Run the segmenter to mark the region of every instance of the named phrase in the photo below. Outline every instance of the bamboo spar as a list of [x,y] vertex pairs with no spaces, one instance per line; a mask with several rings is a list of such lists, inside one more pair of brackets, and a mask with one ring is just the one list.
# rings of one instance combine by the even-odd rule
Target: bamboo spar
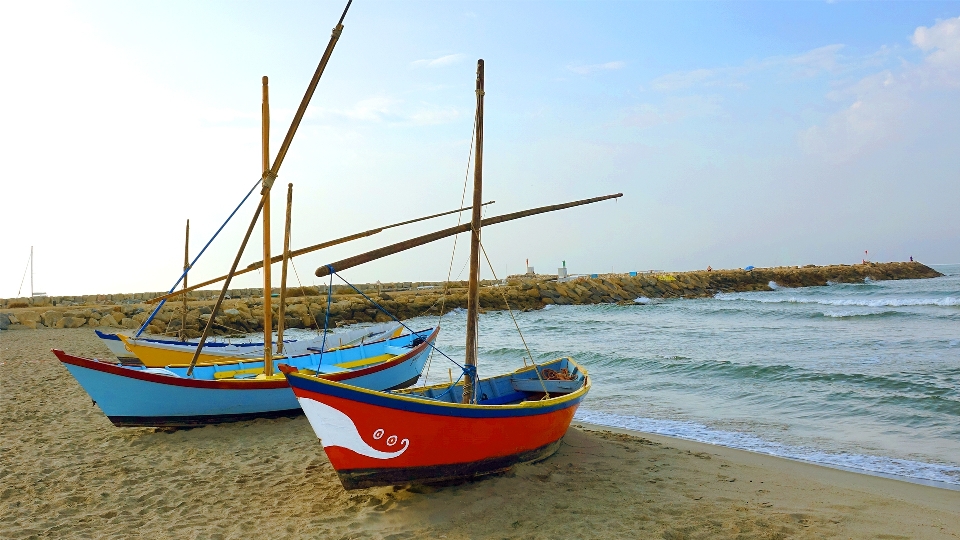
[[336,27],[332,31],[331,37],[315,72],[293,119],[272,167],[265,172],[262,180],[261,199],[230,271],[227,275],[219,296],[202,335],[187,372],[187,376],[192,376],[193,370],[198,360],[205,342],[212,328],[216,316],[228,289],[254,226],[260,215],[286,153],[312,97],[320,79],[343,29],[342,23],[353,0],[349,0]]
[[[484,74],[484,61],[480,58],[477,63],[476,88],[476,129],[475,138],[476,142],[474,170],[474,188],[473,192],[474,208],[472,212],[470,246],[470,263],[468,287],[465,355],[465,365],[474,368],[470,371],[474,373],[477,363],[477,332],[479,301],[480,245],[481,219],[481,209],[477,203],[482,197],[483,122]],[[465,372],[462,398],[461,402],[465,404],[473,403],[474,392],[474,378],[469,372]]]
[[[331,267],[338,272],[416,247],[471,230],[473,223],[467,223],[411,239],[318,267],[315,273],[317,277],[329,276]],[[546,206],[483,219],[480,223],[482,227],[493,225],[535,215],[622,197],[622,193],[597,197],[565,203]]]
[[[405,221],[354,234],[304,248],[291,251],[290,257],[294,257],[375,234],[387,229],[447,215],[471,209],[471,206]],[[188,292],[225,280],[228,276],[225,275],[191,286],[182,290],[169,293],[146,301],[146,303],[154,303],[176,297]],[[235,272],[233,276],[241,275],[258,269],[263,266],[263,262],[259,261],[248,266],[243,270]],[[271,264],[282,261],[282,255],[271,257]],[[495,201],[489,201],[483,205],[495,204]]]
[[285,324],[285,309],[287,286],[287,272],[289,256],[289,250],[291,226],[292,200],[292,195],[293,183],[288,184],[284,237],[284,244],[282,257],[281,278],[281,288],[279,301],[278,318],[277,347],[277,354],[283,354],[283,335]]
[[[271,303],[272,285],[271,266],[269,262],[271,257],[270,234],[271,215],[270,210],[270,190],[266,189],[263,194],[263,222],[262,226],[263,240],[263,255],[264,265],[263,272],[264,286],[263,290],[264,304],[264,376],[271,376],[273,371],[272,354],[272,308]],[[262,172],[265,183],[270,173],[269,134],[269,108],[268,77],[263,75],[262,82]]]

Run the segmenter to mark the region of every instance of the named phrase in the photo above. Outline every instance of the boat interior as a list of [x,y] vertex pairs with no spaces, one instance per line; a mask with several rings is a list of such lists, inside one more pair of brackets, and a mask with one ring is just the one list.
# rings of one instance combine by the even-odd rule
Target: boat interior
[[[347,347],[342,347],[324,352],[317,351],[309,354],[287,357],[277,357],[273,359],[274,365],[284,364],[309,373],[329,374],[358,369],[389,361],[399,356],[409,353],[411,349],[424,342],[433,332],[433,328],[368,343],[363,342]],[[204,380],[248,380],[283,379],[284,375],[278,370],[270,377],[264,376],[264,361],[260,359],[198,364],[194,367],[192,378]],[[177,377],[187,377],[188,365],[170,365],[163,368],[130,367],[144,372]]]
[[[569,356],[552,361],[523,368],[513,372],[480,380],[476,392],[478,405],[503,405],[516,404],[526,401],[537,401],[574,392],[585,386],[587,374]],[[397,390],[393,393],[424,398],[450,403],[460,403],[463,395],[463,381],[452,384],[445,384]]]

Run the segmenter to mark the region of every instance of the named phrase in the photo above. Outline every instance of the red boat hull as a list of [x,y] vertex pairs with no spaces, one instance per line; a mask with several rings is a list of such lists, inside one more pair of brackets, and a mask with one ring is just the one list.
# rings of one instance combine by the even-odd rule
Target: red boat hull
[[557,450],[579,404],[589,388],[588,381],[581,390],[570,395],[541,402],[527,402],[517,405],[464,405],[445,403],[408,396],[363,390],[337,383],[296,375],[289,375],[290,384],[323,444],[326,453],[346,489],[472,477],[502,471],[518,463],[545,459]]

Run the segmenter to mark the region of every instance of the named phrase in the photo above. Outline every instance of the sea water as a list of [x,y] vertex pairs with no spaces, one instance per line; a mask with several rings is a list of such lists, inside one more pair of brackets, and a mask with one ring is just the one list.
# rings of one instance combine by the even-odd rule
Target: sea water
[[[960,489],[960,264],[935,267],[947,276],[933,279],[834,284],[820,287],[788,288],[771,283],[774,291],[720,294],[705,299],[639,299],[632,305],[549,306],[542,310],[514,314],[531,355],[537,362],[570,355],[591,373],[593,388],[575,415],[581,421],[671,436]],[[508,311],[496,311],[479,316],[479,370],[482,377],[520,368],[527,352]],[[437,347],[457,362],[463,362],[465,314],[460,310],[444,316]],[[459,377],[461,369],[438,354],[433,354],[427,378],[432,383]],[[407,322],[418,330],[436,324],[437,317],[422,317]]]

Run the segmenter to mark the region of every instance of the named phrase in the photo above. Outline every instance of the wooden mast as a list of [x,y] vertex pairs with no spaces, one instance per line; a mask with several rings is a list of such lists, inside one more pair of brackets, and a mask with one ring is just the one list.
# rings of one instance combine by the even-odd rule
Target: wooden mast
[[[271,376],[273,371],[272,358],[272,307],[271,303],[272,283],[270,257],[270,191],[266,190],[263,194],[263,221],[262,225],[263,235],[263,258],[264,262],[263,271],[264,284],[263,291],[264,329],[264,376]],[[270,173],[269,134],[269,110],[268,77],[263,75],[262,82],[262,173],[265,179]]]
[[[186,225],[185,240],[184,263],[183,290],[186,290],[188,286],[187,280],[189,267],[189,219],[187,219]],[[182,294],[183,307],[180,332],[180,340],[184,342],[186,338],[185,331],[186,316],[188,311],[187,294]]]
[[187,376],[191,376],[214,323],[216,317],[250,236],[256,223],[259,219],[264,206],[265,200],[277,176],[287,151],[298,128],[343,29],[342,23],[353,0],[349,0],[337,25],[332,31],[330,39],[317,68],[293,119],[272,166],[264,171],[261,190],[261,198],[233,263],[203,332],[187,372]]
[[288,183],[284,236],[284,243],[282,256],[281,285],[278,314],[277,351],[278,355],[283,353],[283,333],[285,325],[285,307],[287,287],[287,277],[288,263],[290,252],[290,243],[292,200],[292,193],[293,183]]
[[479,301],[480,246],[482,183],[483,131],[484,67],[484,61],[480,58],[477,63],[476,94],[476,148],[475,153],[473,203],[471,226],[470,257],[466,331],[466,348],[465,365],[469,367],[464,380],[462,403],[472,403],[474,394],[474,375],[476,371],[477,330]]

